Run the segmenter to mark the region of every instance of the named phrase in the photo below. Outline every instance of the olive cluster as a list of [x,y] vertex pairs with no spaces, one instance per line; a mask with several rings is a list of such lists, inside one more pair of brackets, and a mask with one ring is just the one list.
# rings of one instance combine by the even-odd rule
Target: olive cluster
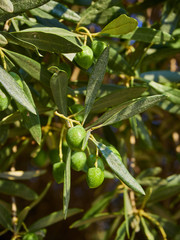
[[92,42],[91,49],[89,46],[85,45],[81,47],[82,49],[82,51],[77,53],[75,57],[74,56],[74,60],[77,64],[79,66],[84,69],[88,69],[93,64],[94,58],[99,58],[103,51],[107,46],[105,42],[95,40]]

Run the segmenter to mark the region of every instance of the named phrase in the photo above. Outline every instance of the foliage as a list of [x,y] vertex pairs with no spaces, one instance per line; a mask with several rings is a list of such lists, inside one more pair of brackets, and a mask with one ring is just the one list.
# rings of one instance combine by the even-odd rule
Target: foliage
[[[180,84],[179,60],[180,27],[179,20],[180,6],[179,1],[129,1],[101,0],[93,1],[69,0],[59,1],[37,0],[28,1],[2,0],[0,4],[0,155],[0,227],[2,239],[58,239],[60,235],[65,239],[59,230],[49,233],[49,226],[66,219],[67,224],[72,215],[74,219],[68,226],[70,232],[76,229],[77,239],[102,239],[106,240],[143,239],[167,239],[178,240],[180,235],[178,225],[180,218],[179,204],[180,178],[178,172],[180,165],[180,137],[178,132],[180,128]],[[49,196],[48,206],[53,204],[53,197],[60,196],[56,210],[53,205],[47,213],[41,206]],[[75,204],[73,192],[82,205]],[[38,214],[34,217],[34,208],[38,205]],[[85,201],[87,195],[90,201]]]

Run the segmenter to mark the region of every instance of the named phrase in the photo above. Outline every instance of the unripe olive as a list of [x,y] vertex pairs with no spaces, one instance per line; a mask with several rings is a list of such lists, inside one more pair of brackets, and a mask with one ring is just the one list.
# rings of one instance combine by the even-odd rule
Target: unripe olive
[[62,183],[64,181],[64,177],[65,163],[63,162],[56,162],[58,163],[54,163],[53,166],[53,176],[55,180],[58,184]]
[[67,142],[70,148],[74,150],[81,150],[82,148],[82,144],[84,139],[86,135],[86,132],[84,128],[80,125],[76,125],[76,126],[69,129],[68,129],[66,137]]
[[[77,113],[83,110],[85,108],[80,104],[73,104],[70,108],[70,109],[73,114],[76,113]],[[80,122],[84,121],[83,120],[83,115],[81,114],[77,114],[75,117],[76,120]]]
[[93,61],[93,52],[91,48],[87,46],[82,46],[81,49],[82,47],[82,51],[77,53],[75,57],[74,56],[74,61],[81,67],[85,69],[87,69],[92,65]]
[[38,240],[39,239],[37,235],[34,233],[27,233],[23,236],[23,240]]
[[[89,168],[96,166],[95,165],[96,159],[96,155],[92,154],[88,156],[87,160],[87,164]],[[97,159],[97,167],[104,171],[104,165],[103,161],[99,156]]]
[[56,147],[55,149],[51,149],[49,152],[49,155],[50,161],[52,164],[56,163],[60,161],[59,155],[59,151]]
[[107,46],[108,45],[104,42],[95,40],[92,42],[92,49],[93,53],[96,58],[99,58],[103,51]]
[[38,152],[35,158],[33,158],[33,162],[39,167],[42,167],[46,165],[47,163],[47,155],[45,151],[43,150],[42,150]]
[[5,111],[3,110],[7,109],[8,105],[9,105],[10,99],[9,95],[4,91],[1,89],[0,90],[0,111]]
[[86,178],[88,186],[90,187],[88,188],[96,188],[98,187],[103,183],[104,179],[104,173],[100,168],[92,167],[93,168],[89,168],[87,174],[87,178]]
[[81,151],[79,152],[74,152],[71,157],[71,164],[72,168],[76,171],[80,171],[83,170],[84,167],[86,163],[87,158],[85,153]]

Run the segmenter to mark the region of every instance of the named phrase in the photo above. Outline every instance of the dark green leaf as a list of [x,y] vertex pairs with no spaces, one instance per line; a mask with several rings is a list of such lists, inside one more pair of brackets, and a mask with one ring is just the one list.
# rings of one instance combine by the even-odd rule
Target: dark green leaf
[[101,112],[105,110],[107,108],[115,106],[130,100],[134,98],[136,98],[140,96],[146,89],[147,88],[139,87],[135,87],[131,88],[124,88],[114,91],[111,93],[101,98],[100,98],[95,102],[91,111],[94,112]]
[[153,95],[155,96],[142,97],[136,100],[128,102],[125,102],[125,103],[115,107],[103,114],[93,125],[89,126],[89,128],[93,126],[96,126],[101,124],[103,126],[109,125],[129,118],[146,110],[156,104],[160,101],[164,99],[164,96],[162,95]]
[[179,0],[175,0],[173,1],[170,0],[166,1],[163,7],[161,18],[161,30],[166,32],[172,34],[176,27],[179,22],[180,18],[180,7]]
[[178,89],[176,89],[160,84],[153,81],[150,81],[149,84],[149,86],[156,90],[159,93],[161,93],[168,97],[168,101],[169,100],[174,103],[176,104],[180,104],[180,90]]
[[95,21],[97,17],[97,15],[107,9],[112,5],[110,5],[112,1],[113,0],[105,0],[107,1],[101,0],[99,0],[95,2],[81,14],[81,19],[79,23],[79,24],[83,25],[87,25]]
[[18,215],[18,220],[17,229],[18,231],[21,227],[22,223],[27,216],[30,210],[38,204],[46,194],[49,189],[51,185],[51,182],[49,182],[42,192],[38,197],[37,199],[33,201],[30,205],[24,208]]
[[167,43],[165,42],[173,40],[173,37],[169,34],[165,32],[158,30],[150,28],[140,27],[142,28],[138,28],[132,32],[121,36],[122,39],[132,39],[137,41],[148,42],[146,43],[162,44]]
[[0,3],[0,9],[4,10],[6,12],[12,13],[14,10],[13,4],[12,4],[11,0],[1,0]]
[[126,235],[126,221],[125,221],[122,223],[121,224],[118,229],[116,235],[115,240],[124,240]]
[[111,71],[112,69],[112,72],[118,74],[122,73],[132,76],[134,75],[134,73],[127,61],[123,58],[124,57],[120,55],[117,50],[111,47],[110,46],[109,53],[109,59],[108,66]]
[[166,179],[161,182],[153,188],[153,191],[150,198],[148,203],[150,204],[154,204],[155,203],[169,198],[179,193],[180,189],[180,175],[173,175],[171,176],[170,176]]
[[127,186],[131,188],[135,191],[139,193],[144,195],[145,194],[143,189],[128,171],[122,162],[120,158],[120,156],[118,156],[111,151],[108,147],[103,144],[98,142],[94,142],[101,152],[112,171],[116,174],[118,178],[124,182]]
[[85,106],[84,121],[83,119],[84,123],[93,105],[99,89],[101,85],[104,78],[104,75],[106,71],[106,67],[108,62],[109,50],[109,48],[106,48],[101,55],[94,67],[90,76],[88,84],[86,93]]
[[180,114],[180,105],[173,104],[171,101],[165,100],[163,101],[158,104],[159,106],[160,107],[165,110],[171,113],[176,114]]
[[122,14],[117,18],[112,21],[101,30],[100,34],[104,34],[119,35],[126,34],[136,29],[136,28],[138,24],[137,20],[133,18],[126,16],[128,15]]
[[[51,225],[64,219],[64,216],[63,211],[56,211],[58,212],[53,212],[47,216],[40,219],[34,223],[28,228],[30,230],[28,231],[34,232],[41,229]],[[82,209],[78,209],[74,208],[75,209],[69,209],[68,212],[67,217],[73,216],[74,215],[82,211],[80,210]]]
[[12,221],[11,214],[7,208],[6,210],[6,207],[0,203],[0,225],[3,226],[3,227],[8,229],[12,231],[13,229],[12,225]]
[[25,185],[21,183],[17,183],[12,181],[6,180],[2,180],[1,178],[0,183],[0,192],[4,194],[17,196],[27,200],[33,200],[37,198],[38,196],[34,191]]
[[70,228],[75,228],[80,227],[86,224],[92,224],[92,223],[101,221],[106,219],[113,218],[117,217],[118,214],[112,213],[114,214],[106,213],[100,213],[100,214],[92,216],[92,217],[85,219],[84,219],[77,221],[70,226]]
[[13,13],[8,13],[0,9],[0,21],[5,21],[10,18],[12,18],[12,17],[17,15],[22,12],[25,12],[26,10],[34,8],[42,5],[48,2],[50,0],[34,0],[28,1],[30,0],[11,0],[12,3],[14,8],[13,11]]
[[148,80],[153,81],[160,83],[180,83],[180,72],[174,72],[167,70],[161,70],[157,71],[153,71],[145,72],[140,75],[140,77]]
[[78,45],[77,35],[74,33],[61,28],[51,27],[43,27],[37,28],[33,27],[35,28],[29,28],[25,30],[11,33],[14,36],[20,39],[30,43],[36,46],[38,49],[50,52],[61,53],[69,53],[80,52],[81,48],[79,44]]
[[70,21],[75,22],[79,22],[80,18],[80,16],[76,13],[70,9],[69,9],[63,5],[54,1],[49,1],[48,3],[40,7],[40,9],[48,13],[49,13],[58,18],[60,18]]
[[64,175],[64,180],[63,197],[63,211],[64,219],[66,219],[66,216],[67,218],[69,212],[68,208],[70,199],[70,195],[71,181],[71,150],[69,147],[68,149],[66,161],[66,165]]
[[161,173],[162,171],[163,170],[159,167],[154,167],[152,168],[148,168],[142,171],[141,172],[137,177],[137,179],[143,179],[144,177],[155,176]]
[[68,81],[68,77],[67,73],[62,71],[58,71],[57,73],[54,73],[50,80],[50,85],[54,99],[60,113],[65,114],[63,115],[67,116],[67,93]]
[[34,114],[36,114],[36,111],[34,107],[27,97],[23,90],[22,89],[16,82],[13,77],[4,70],[5,69],[0,68],[0,82],[9,94],[13,98],[20,104],[26,108],[28,110]]
[[144,232],[148,240],[154,240],[155,239],[152,233],[151,232],[150,228],[149,230],[147,223],[146,225],[146,220],[142,217],[140,217],[141,222],[143,227]]
[[8,40],[0,33],[0,47],[3,47],[8,44]]
[[127,190],[128,189],[124,188],[124,192],[123,196],[124,200],[124,213],[126,225],[126,231],[128,238],[130,237],[129,230],[129,215],[130,211],[129,210],[133,211],[132,210],[132,206],[130,210],[129,207],[130,205],[131,207],[130,202]]
[[14,52],[10,51],[6,49],[3,49],[7,55],[23,69],[31,76],[35,79],[41,82],[42,84],[46,89],[48,92],[49,87],[49,83],[51,75],[50,74],[46,68],[38,62],[24,55]]
[[46,170],[37,170],[33,171],[14,171],[2,172],[0,173],[0,177],[1,179],[16,180],[27,180],[31,179],[35,177],[41,176],[41,175],[45,174]]

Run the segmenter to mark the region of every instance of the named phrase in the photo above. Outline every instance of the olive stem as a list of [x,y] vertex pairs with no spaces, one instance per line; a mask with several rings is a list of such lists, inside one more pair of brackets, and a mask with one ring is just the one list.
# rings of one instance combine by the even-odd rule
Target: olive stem
[[4,69],[7,70],[7,65],[5,59],[5,55],[2,50],[2,48],[0,48],[0,55],[3,65]]
[[73,127],[73,123],[75,123],[79,125],[81,125],[80,122],[69,118],[69,117],[64,116],[64,115],[59,113],[56,111],[55,110],[55,115],[56,115],[65,120],[70,124],[70,127]]
[[65,124],[64,126],[63,124],[60,136],[59,147],[59,154],[60,162],[63,162],[63,158],[62,145],[63,137],[65,128]]
[[[90,36],[89,37],[92,42],[93,40],[90,32],[87,28],[83,27],[77,27],[76,31],[84,35]],[[81,32],[80,31],[81,30],[83,30],[87,33],[85,34]]]

